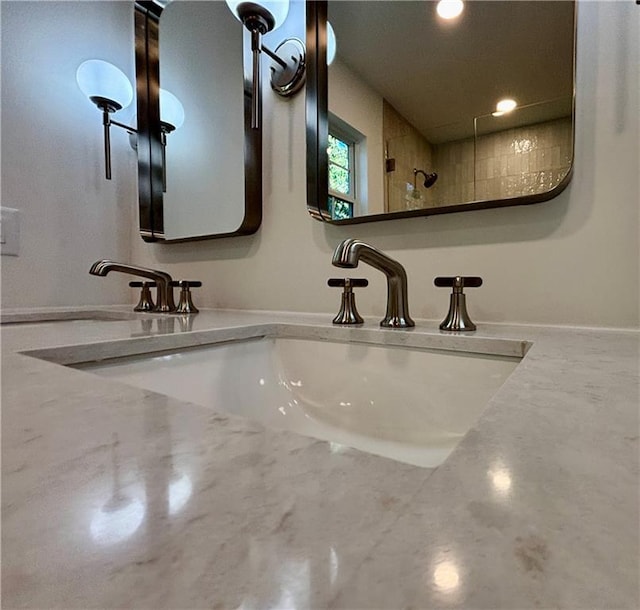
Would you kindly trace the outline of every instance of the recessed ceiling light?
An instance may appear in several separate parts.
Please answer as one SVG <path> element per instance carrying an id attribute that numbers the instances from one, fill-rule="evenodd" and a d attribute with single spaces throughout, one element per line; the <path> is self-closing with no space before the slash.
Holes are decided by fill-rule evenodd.
<path id="1" fill-rule="evenodd" d="M 437 13 L 441 18 L 449 20 L 457 18 L 462 12 L 464 8 L 464 4 L 462 0 L 440 0 L 437 5 Z"/>
<path id="2" fill-rule="evenodd" d="M 496 107 L 496 111 L 504 114 L 513 111 L 517 106 L 517 102 L 512 99 L 502 99 L 497 103 Z M 496 114 L 494 112 L 494 117 Z"/>

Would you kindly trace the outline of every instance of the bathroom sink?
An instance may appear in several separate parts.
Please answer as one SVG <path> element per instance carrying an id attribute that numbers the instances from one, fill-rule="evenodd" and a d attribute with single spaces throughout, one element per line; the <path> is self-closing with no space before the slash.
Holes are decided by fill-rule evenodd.
<path id="1" fill-rule="evenodd" d="M 271 427 L 293 431 L 331 442 L 332 450 L 339 451 L 346 446 L 426 467 L 434 467 L 442 463 L 477 419 L 487 403 L 521 360 L 515 357 L 478 355 L 470 353 L 300 339 L 267 337 L 258 339 L 196 348 L 170 354 L 112 360 L 108 363 L 75 365 L 82 369 L 132 385 L 216 409 L 258 420 Z"/>

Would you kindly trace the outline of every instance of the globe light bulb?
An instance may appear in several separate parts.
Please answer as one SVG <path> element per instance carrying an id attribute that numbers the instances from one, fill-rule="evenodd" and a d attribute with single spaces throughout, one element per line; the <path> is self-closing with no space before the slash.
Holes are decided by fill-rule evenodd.
<path id="1" fill-rule="evenodd" d="M 331 65 L 335 58 L 337 49 L 337 45 L 336 36 L 333 28 L 329 22 L 327 22 L 327 65 Z"/>
<path id="2" fill-rule="evenodd" d="M 84 62 L 78 67 L 76 74 L 76 81 L 81 91 L 89 98 L 103 98 L 115 102 L 123 108 L 129 106 L 133 99 L 133 88 L 128 78 L 119 68 L 103 60 L 92 59 Z"/>
<path id="3" fill-rule="evenodd" d="M 185 114 L 183 105 L 175 95 L 168 91 L 161 88 L 160 91 L 160 111 L 161 121 L 169 124 L 176 129 L 180 128 L 183 124 L 185 119 Z"/>

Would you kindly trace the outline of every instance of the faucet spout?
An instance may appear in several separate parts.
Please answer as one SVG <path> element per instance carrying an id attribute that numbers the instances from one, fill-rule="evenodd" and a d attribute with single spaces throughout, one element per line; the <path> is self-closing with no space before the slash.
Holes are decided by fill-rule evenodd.
<path id="1" fill-rule="evenodd" d="M 380 322 L 381 327 L 400 328 L 406 328 L 416 326 L 408 313 L 407 276 L 404 267 L 397 261 L 391 258 L 376 248 L 360 240 L 351 238 L 345 240 L 337 246 L 331 263 L 335 266 L 345 268 L 356 268 L 361 260 L 384 273 L 387 279 L 387 302 L 385 318 Z"/>
<path id="2" fill-rule="evenodd" d="M 105 277 L 111 271 L 147 278 L 156 282 L 158 296 L 155 311 L 163 312 L 167 313 L 174 312 L 176 308 L 173 298 L 173 291 L 171 285 L 172 279 L 171 275 L 165 272 L 108 260 L 98 260 L 91 267 L 89 273 L 93 275 Z"/>

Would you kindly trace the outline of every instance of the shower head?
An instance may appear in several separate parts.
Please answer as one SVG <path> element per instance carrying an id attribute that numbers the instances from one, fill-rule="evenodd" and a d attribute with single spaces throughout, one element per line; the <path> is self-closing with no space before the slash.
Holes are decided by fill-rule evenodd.
<path id="1" fill-rule="evenodd" d="M 434 185 L 435 182 L 437 181 L 438 177 L 437 173 L 433 172 L 433 173 L 426 174 L 424 184 L 425 188 L 429 188 Z"/>
<path id="2" fill-rule="evenodd" d="M 435 172 L 430 173 L 426 173 L 425 171 L 420 169 L 414 168 L 413 172 L 414 174 L 414 190 L 416 187 L 416 180 L 419 173 L 424 176 L 424 182 L 423 184 L 425 188 L 429 188 L 434 185 L 437 180 L 438 176 Z"/>

